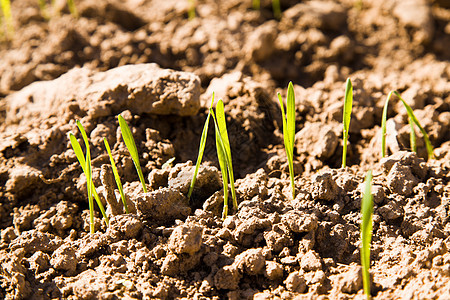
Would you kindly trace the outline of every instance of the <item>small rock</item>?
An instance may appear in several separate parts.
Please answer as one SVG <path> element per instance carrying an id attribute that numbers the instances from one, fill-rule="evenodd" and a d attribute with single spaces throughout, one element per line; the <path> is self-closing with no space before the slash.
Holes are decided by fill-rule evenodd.
<path id="1" fill-rule="evenodd" d="M 322 264 L 319 256 L 318 255 L 314 250 L 309 250 L 306 254 L 302 255 L 300 255 L 300 266 L 303 270 L 307 272 L 310 271 L 314 271 L 318 270 L 322 268 Z"/>
<path id="2" fill-rule="evenodd" d="M 235 261 L 233 264 L 237 266 L 237 267 L 241 272 L 246 273 L 250 275 L 256 275 L 262 273 L 264 269 L 265 263 L 265 259 L 262 253 L 262 248 L 255 249 L 249 249 L 240 254 L 236 256 Z"/>
<path id="3" fill-rule="evenodd" d="M 280 264 L 274 261 L 266 261 L 266 263 L 264 275 L 270 280 L 278 280 L 282 278 L 283 276 L 283 266 Z"/>
<path id="4" fill-rule="evenodd" d="M 202 243 L 202 239 L 203 227 L 193 224 L 188 224 L 186 225 L 181 225 L 176 227 L 170 236 L 168 246 L 170 250 L 177 254 L 185 253 L 192 254 L 200 250 Z"/>
<path id="5" fill-rule="evenodd" d="M 306 123 L 303 129 L 296 133 L 295 138 L 295 142 L 296 150 L 299 155 L 302 154 L 315 156 L 320 159 L 325 159 L 329 158 L 333 155 L 338 144 L 338 138 L 335 133 L 332 126 L 321 123 Z"/>
<path id="6" fill-rule="evenodd" d="M 235 265 L 229 265 L 225 266 L 218 270 L 214 277 L 214 283 L 216 287 L 216 288 L 221 289 L 236 290 L 239 286 L 239 282 L 242 276 Z"/>
<path id="7" fill-rule="evenodd" d="M 303 293 L 306 289 L 306 284 L 305 279 L 301 276 L 299 272 L 295 271 L 295 272 L 290 273 L 286 280 L 284 282 L 285 286 L 286 284 L 286 289 L 292 292 Z"/>

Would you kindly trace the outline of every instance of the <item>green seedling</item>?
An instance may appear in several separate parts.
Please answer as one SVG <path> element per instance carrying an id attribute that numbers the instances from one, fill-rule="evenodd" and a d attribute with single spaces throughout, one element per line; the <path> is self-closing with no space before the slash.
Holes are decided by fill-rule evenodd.
<path id="1" fill-rule="evenodd" d="M 352 84 L 350 78 L 348 78 L 346 83 L 344 103 L 343 112 L 343 145 L 342 164 L 342 168 L 345 168 L 346 166 L 347 147 L 348 141 L 348 134 L 351 117 L 352 110 L 353 94 L 353 89 Z"/>
<path id="2" fill-rule="evenodd" d="M 414 130 L 414 123 L 418 127 L 422 134 L 424 139 L 429 159 L 434 159 L 433 148 L 426 132 L 417 119 L 414 114 L 412 108 L 408 105 L 397 91 L 391 91 L 388 95 L 383 110 L 381 128 L 382 126 L 382 157 L 386 157 L 386 126 L 388 103 L 393 93 L 400 99 L 404 106 L 407 112 L 408 116 L 408 121 L 411 128 L 410 137 L 411 148 L 415 152 L 417 151 L 415 131 Z"/>
<path id="3" fill-rule="evenodd" d="M 4 22 L 5 32 L 6 39 L 12 39 L 14 35 L 14 29 L 12 17 L 11 10 L 10 0 L 0 0 L 0 3 L 3 17 L 2 20 Z"/>
<path id="4" fill-rule="evenodd" d="M 78 141 L 75 136 L 71 133 L 69 133 L 69 136 L 71 143 L 73 149 L 79 162 L 86 177 L 87 183 L 88 200 L 89 204 L 91 225 L 90 223 L 91 232 L 92 234 L 94 229 L 93 218 L 93 210 L 92 195 L 93 195 L 105 220 L 107 224 L 109 224 L 109 220 L 105 212 L 103 205 L 95 188 L 92 179 L 92 172 L 90 150 L 89 144 L 86 133 L 80 121 L 77 121 L 77 125 L 82 135 L 82 137 L 86 147 L 86 159 L 83 153 L 82 149 Z"/>
<path id="5" fill-rule="evenodd" d="M 272 7 L 275 19 L 281 19 L 281 10 L 280 1 L 278 0 L 272 0 Z M 252 0 L 252 5 L 253 9 L 258 10 L 260 10 L 260 0 Z"/>
<path id="6" fill-rule="evenodd" d="M 224 207 L 222 215 L 223 218 L 226 218 L 228 214 L 228 179 L 229 179 L 231 188 L 233 204 L 236 209 L 238 208 L 235 189 L 230 145 L 227 132 L 225 115 L 224 112 L 224 105 L 222 100 L 219 100 L 216 106 L 216 115 L 211 107 L 210 112 L 213 117 L 215 126 L 216 145 L 219 163 L 221 169 L 222 175 L 223 184 L 224 192 Z"/>
<path id="7" fill-rule="evenodd" d="M 147 193 L 147 188 L 144 179 L 139 160 L 139 158 L 136 145 L 130 129 L 129 128 L 124 118 L 120 115 L 118 116 L 119 124 L 121 129 L 122 137 L 128 150 L 130 154 L 136 169 L 143 188 L 144 193 Z"/>
<path id="8" fill-rule="evenodd" d="M 372 177 L 372 173 L 370 169 L 366 175 L 364 187 L 364 193 L 362 198 L 361 209 L 362 219 L 360 232 L 361 230 L 361 260 L 363 280 L 363 288 L 367 299 L 371 299 L 370 289 L 371 285 L 370 280 L 370 275 L 369 271 L 370 267 L 370 247 L 372 235 L 372 227 L 373 205 L 373 197 L 371 193 Z"/>
<path id="9" fill-rule="evenodd" d="M 291 81 L 288 86 L 286 114 L 285 115 L 284 104 L 281 96 L 278 92 L 278 97 L 280 104 L 282 114 L 284 143 L 289 167 L 290 178 L 291 182 L 292 196 L 295 200 L 295 188 L 294 177 L 293 158 L 295 134 L 295 100 L 294 89 Z"/>
<path id="10" fill-rule="evenodd" d="M 109 156 L 112 168 L 116 183 L 124 206 L 125 211 L 128 215 L 129 212 L 125 195 L 123 189 L 119 174 L 115 163 L 113 158 L 109 144 L 106 138 L 104 138 L 104 144 Z"/>
<path id="11" fill-rule="evenodd" d="M 201 137 L 198 156 L 194 173 L 190 186 L 188 193 L 188 200 L 191 197 L 194 187 L 202 159 L 203 156 L 206 143 L 211 112 L 214 101 L 214 93 L 213 93 L 210 107 L 208 115 L 204 125 Z"/>

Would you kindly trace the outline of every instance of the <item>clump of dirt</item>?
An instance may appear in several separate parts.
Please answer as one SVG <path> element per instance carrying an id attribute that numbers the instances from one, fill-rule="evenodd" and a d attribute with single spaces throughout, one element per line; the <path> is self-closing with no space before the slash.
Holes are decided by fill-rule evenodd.
<path id="1" fill-rule="evenodd" d="M 373 239 L 371 249 L 372 296 L 376 299 L 404 298 L 443 299 L 450 294 L 450 162 L 450 41 L 449 34 L 450 8 L 442 1 L 413 0 L 363 1 L 337 0 L 281 1 L 282 19 L 274 18 L 271 1 L 261 1 L 261 10 L 253 10 L 251 1 L 197 1 L 196 18 L 188 20 L 189 1 L 76 1 L 80 17 L 75 20 L 63 4 L 60 15 L 45 20 L 36 1 L 18 0 L 11 3 L 16 31 L 13 40 L 0 42 L 0 278 L 0 298 L 11 299 L 175 299 L 294 299 L 363 298 L 360 258 L 360 209 L 365 171 L 373 169 Z M 222 220 L 223 193 L 214 140 L 214 128 L 210 125 L 203 163 L 191 199 L 187 198 L 201 135 L 213 93 L 224 102 L 236 181 L 237 207 L 230 207 L 229 216 Z M 74 121 L 80 120 L 89 135 L 93 169 L 93 180 L 110 220 L 108 226 L 96 208 L 94 220 L 95 233 L 90 235 L 86 180 L 67 136 L 70 131 L 83 143 Z M 292 199 L 287 160 L 283 146 L 281 114 L 276 93 L 285 97 L 287 83 L 293 80 L 296 99 L 296 134 L 294 164 L 296 197 Z M 393 98 L 388 109 L 387 134 L 387 157 L 381 158 L 381 115 L 388 91 L 399 91 L 429 135 L 437 159 L 429 159 L 421 134 L 417 129 L 417 153 L 410 152 L 408 116 L 402 104 Z M 346 167 L 342 169 L 342 114 L 345 80 L 350 77 L 354 85 L 354 98 Z M 149 192 L 144 193 L 121 134 L 116 115 L 121 114 L 132 129 Z M 125 215 L 102 139 L 108 139 L 122 181 L 130 213 Z"/>

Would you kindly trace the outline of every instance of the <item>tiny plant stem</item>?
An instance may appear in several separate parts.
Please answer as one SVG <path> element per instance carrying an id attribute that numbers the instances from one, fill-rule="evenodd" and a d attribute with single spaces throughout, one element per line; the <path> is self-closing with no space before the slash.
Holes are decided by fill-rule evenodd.
<path id="1" fill-rule="evenodd" d="M 281 13 L 280 0 L 272 0 L 272 7 L 274 15 L 275 18 L 279 20 L 280 18 L 281 20 Z"/>
<path id="2" fill-rule="evenodd" d="M 209 123 L 211 114 L 211 110 L 214 102 L 214 93 L 213 93 L 211 102 L 207 118 L 204 125 L 201 137 L 198 156 L 197 160 L 193 177 L 191 181 L 190 187 L 188 193 L 188 198 L 189 200 L 191 196 L 194 189 L 195 184 L 199 169 L 203 156 L 205 148 L 208 132 Z"/>
<path id="3" fill-rule="evenodd" d="M 295 187 L 293 161 L 293 156 L 295 136 L 295 98 L 293 86 L 291 81 L 288 86 L 286 114 L 285 115 L 284 104 L 281 96 L 278 92 L 278 97 L 280 104 L 282 115 L 283 129 L 283 133 L 285 149 L 289 167 L 290 178 L 291 182 L 292 196 L 295 200 Z"/>
<path id="4" fill-rule="evenodd" d="M 129 152 L 131 156 L 136 169 L 143 188 L 144 193 L 147 193 L 147 189 L 141 168 L 139 160 L 139 158 L 136 145 L 130 129 L 127 124 L 124 118 L 120 115 L 118 116 L 119 124 L 119 125 L 121 129 L 122 137 Z"/>
<path id="5" fill-rule="evenodd" d="M 41 14 L 45 20 L 49 20 L 50 17 L 48 12 L 47 9 L 46 1 L 44 0 L 38 0 L 39 5 L 41 13 Z"/>
<path id="6" fill-rule="evenodd" d="M 118 171 L 112 155 L 110 147 L 108 142 L 106 138 L 104 138 L 104 144 L 109 156 L 112 168 L 116 183 L 117 186 L 122 200 L 126 214 L 130 213 L 129 212 L 127 203 L 126 198 L 124 194 L 123 188 Z"/>
<path id="7" fill-rule="evenodd" d="M 348 78 L 346 82 L 346 83 L 343 112 L 343 145 L 342 164 L 342 168 L 345 168 L 346 166 L 347 147 L 348 141 L 348 134 L 351 117 L 352 110 L 353 94 L 353 89 L 352 84 L 350 78 Z"/>
<path id="8" fill-rule="evenodd" d="M 391 91 L 388 95 L 384 105 L 382 116 L 382 122 L 381 126 L 382 130 L 382 157 L 385 157 L 386 155 L 386 131 L 387 113 L 389 101 L 393 93 L 393 91 Z"/>
<path id="9" fill-rule="evenodd" d="M 408 122 L 410 126 L 411 133 L 410 134 L 410 146 L 412 151 L 417 153 L 416 136 L 415 131 L 414 124 L 411 118 L 409 116 L 408 118 Z"/>
<path id="10" fill-rule="evenodd" d="M 95 233 L 94 214 L 92 191 L 93 187 L 92 174 L 91 164 L 90 151 L 87 151 L 86 156 L 86 163 L 85 167 L 86 171 L 87 188 L 88 198 L 90 217 L 90 232 L 91 234 Z"/>
<path id="11" fill-rule="evenodd" d="M 409 120 L 408 121 L 410 125 L 411 129 L 410 138 L 412 150 L 416 152 L 416 139 L 412 124 L 414 124 L 418 127 L 422 134 L 424 139 L 429 159 L 434 159 L 435 157 L 433 152 L 433 148 L 429 139 L 428 135 L 415 116 L 412 108 L 408 105 L 397 91 L 391 91 L 388 95 L 383 110 L 381 128 L 382 126 L 382 157 L 386 157 L 386 132 L 387 112 L 388 104 L 392 94 L 395 94 L 400 100 L 403 104 L 407 112 Z"/>
<path id="12" fill-rule="evenodd" d="M 362 216 L 361 227 L 361 258 L 363 281 L 363 288 L 367 299 L 371 299 L 370 286 L 371 286 L 369 268 L 370 270 L 370 247 L 372 235 L 372 226 L 373 204 L 373 198 L 371 193 L 372 179 L 372 172 L 369 170 L 366 175 L 364 187 L 364 192 L 361 205 L 361 212 Z"/>

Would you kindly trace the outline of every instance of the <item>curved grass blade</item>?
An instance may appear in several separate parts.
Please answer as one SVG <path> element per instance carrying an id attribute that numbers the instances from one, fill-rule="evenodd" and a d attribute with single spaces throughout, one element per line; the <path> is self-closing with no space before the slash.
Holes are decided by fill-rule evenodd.
<path id="1" fill-rule="evenodd" d="M 288 86 L 287 101 L 286 113 L 285 115 L 284 104 L 281 96 L 278 92 L 278 97 L 280 104 L 282 114 L 284 143 L 289 167 L 290 178 L 291 182 L 292 196 L 295 200 L 295 188 L 293 162 L 293 156 L 295 136 L 295 98 L 293 86 L 291 81 Z"/>
<path id="2" fill-rule="evenodd" d="M 110 147 L 108 142 L 106 138 L 103 138 L 106 150 L 107 150 L 110 160 L 112 168 L 116 183 L 117 186 L 122 200 L 126 214 L 130 213 L 129 212 L 127 204 L 125 194 L 124 196 L 123 188 L 118 171 L 112 155 Z"/>
<path id="3" fill-rule="evenodd" d="M 252 0 L 252 5 L 253 9 L 258 10 L 260 9 L 260 0 Z"/>
<path id="4" fill-rule="evenodd" d="M 416 140 L 415 133 L 413 129 L 413 123 L 418 127 L 422 134 L 424 139 L 429 159 L 434 159 L 435 157 L 433 152 L 433 148 L 429 139 L 428 135 L 415 116 L 412 109 L 403 99 L 400 94 L 396 91 L 391 91 L 388 95 L 383 109 L 382 120 L 382 157 L 386 157 L 386 127 L 387 113 L 388 103 L 393 93 L 400 99 L 404 106 L 407 112 L 408 116 L 408 121 L 410 125 L 411 129 L 410 135 L 411 147 L 414 152 L 416 149 Z"/>
<path id="5" fill-rule="evenodd" d="M 136 145 L 130 129 L 129 128 L 124 118 L 120 115 L 118 116 L 119 124 L 119 125 L 121 129 L 122 137 L 124 141 L 127 148 L 128 149 L 133 161 L 143 188 L 144 193 L 147 193 L 147 189 L 141 168 L 139 160 L 139 158 Z"/>
<path id="6" fill-rule="evenodd" d="M 429 139 L 428 135 L 424 129 L 420 124 L 418 120 L 415 116 L 411 107 L 408 105 L 397 91 L 393 91 L 396 95 L 402 102 L 405 107 L 409 117 L 413 122 L 418 127 L 422 134 L 425 141 L 425 143 L 428 155 L 428 158 L 434 159 L 435 157 L 433 152 L 433 148 Z"/>
<path id="7" fill-rule="evenodd" d="M 108 226 L 109 224 L 109 219 L 106 214 L 105 210 L 96 190 L 92 181 L 92 191 L 95 199 L 103 216 L 104 217 L 107 224 Z M 76 121 L 77 125 L 82 135 L 83 140 L 85 144 L 86 150 L 86 158 L 87 158 L 88 153 L 90 158 L 90 148 L 88 138 L 83 126 L 79 120 Z M 81 165 L 81 160 L 80 163 Z"/>
<path id="8" fill-rule="evenodd" d="M 343 112 L 343 149 L 342 164 L 342 168 L 345 168 L 346 166 L 347 147 L 348 141 L 348 134 L 351 117 L 352 110 L 353 94 L 353 89 L 352 84 L 350 78 L 348 78 L 346 83 L 344 103 Z"/>
<path id="9" fill-rule="evenodd" d="M 361 259 L 363 280 L 363 284 L 364 292 L 367 298 L 370 299 L 370 285 L 371 287 L 369 270 L 370 268 L 370 246 L 372 235 L 372 227 L 373 205 L 373 197 L 371 193 L 372 177 L 372 173 L 370 169 L 366 175 L 365 182 L 364 187 L 365 185 L 361 206 L 362 221 L 361 222 Z"/>
<path id="10" fill-rule="evenodd" d="M 204 152 L 205 147 L 208 133 L 209 122 L 211 114 L 211 110 L 214 102 L 214 93 L 213 93 L 209 111 L 207 118 L 204 125 L 201 137 L 198 156 L 194 173 L 190 186 L 188 193 L 188 200 L 189 200 L 192 194 L 200 166 Z"/>
<path id="11" fill-rule="evenodd" d="M 218 128 L 223 145 L 224 154 L 226 155 L 226 160 L 228 168 L 228 173 L 231 187 L 231 191 L 232 195 L 233 205 L 236 209 L 238 208 L 235 190 L 234 181 L 233 169 L 232 162 L 231 149 L 227 132 L 226 121 L 224 111 L 224 105 L 222 100 L 219 100 L 216 107 L 216 115 Z"/>
<path id="12" fill-rule="evenodd" d="M 408 118 L 408 122 L 410 126 L 410 144 L 412 151 L 417 153 L 416 136 L 414 126 L 414 124 L 411 118 L 409 116 Z"/>

